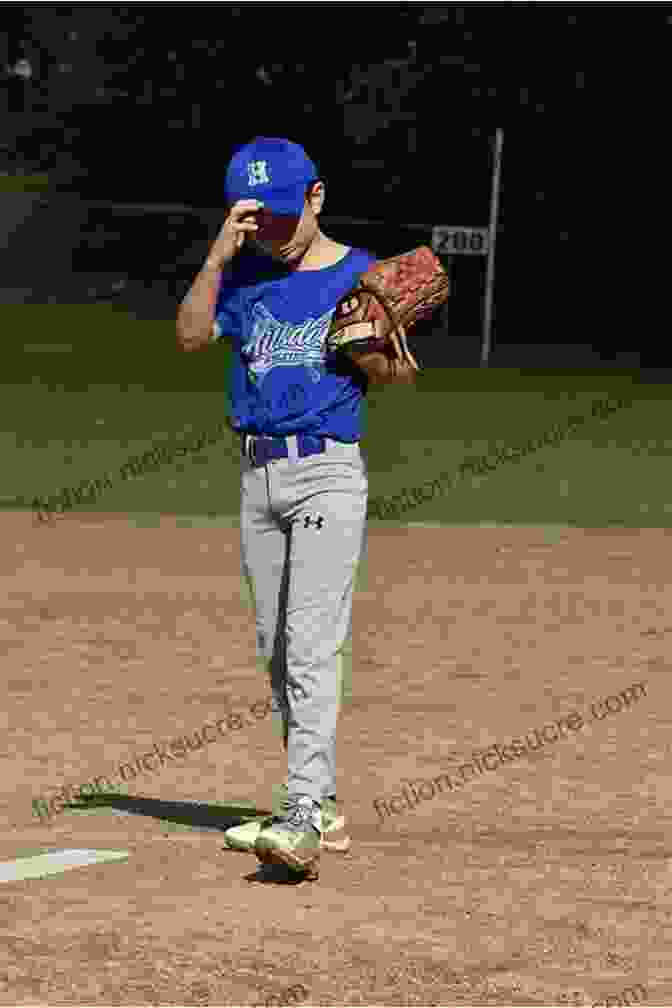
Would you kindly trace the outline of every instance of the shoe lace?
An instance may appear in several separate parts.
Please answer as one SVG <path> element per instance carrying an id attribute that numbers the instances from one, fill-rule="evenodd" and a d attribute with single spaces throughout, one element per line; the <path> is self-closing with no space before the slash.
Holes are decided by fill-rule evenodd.
<path id="1" fill-rule="evenodd" d="M 292 829 L 299 830 L 304 830 L 310 826 L 314 826 L 313 814 L 311 808 L 305 804 L 300 804 L 297 799 L 287 796 L 280 801 L 281 813 L 275 818 Z"/>

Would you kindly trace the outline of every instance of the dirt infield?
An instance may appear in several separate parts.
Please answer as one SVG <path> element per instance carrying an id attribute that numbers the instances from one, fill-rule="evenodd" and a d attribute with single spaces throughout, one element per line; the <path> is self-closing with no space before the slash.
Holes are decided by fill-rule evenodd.
<path id="1" fill-rule="evenodd" d="M 4 725 L 0 754 L 0 861 L 46 850 L 77 848 L 130 851 L 128 860 L 79 868 L 46 878 L 0 884 L 0 1004 L 248 1005 L 283 1002 L 289 991 L 306 990 L 305 1005 L 393 1005 L 672 1004 L 670 701 L 672 532 L 660 529 L 431 528 L 370 525 L 367 582 L 354 607 L 352 699 L 340 719 L 339 797 L 344 801 L 353 844 L 350 856 L 323 855 L 320 882 L 293 886 L 260 875 L 255 857 L 223 850 L 221 831 L 229 806 L 269 808 L 273 786 L 283 779 L 283 756 L 270 719 L 245 715 L 239 728 L 229 716 L 267 698 L 256 666 L 251 615 L 241 599 L 237 527 L 179 527 L 168 517 L 156 528 L 138 528 L 119 515 L 73 515 L 37 528 L 28 513 L 0 514 L 0 628 Z M 121 764 L 138 769 L 114 806 L 37 818 L 30 803 L 115 771 Z M 484 757 L 551 725 L 567 724 L 576 712 L 583 726 L 516 758 L 488 765 Z M 458 777 L 466 764 L 483 768 L 456 787 L 380 814 L 373 801 L 422 791 L 418 782 Z M 172 760 L 141 762 L 154 749 L 224 721 L 231 727 Z M 185 808 L 202 812 L 201 829 L 184 823 Z"/>

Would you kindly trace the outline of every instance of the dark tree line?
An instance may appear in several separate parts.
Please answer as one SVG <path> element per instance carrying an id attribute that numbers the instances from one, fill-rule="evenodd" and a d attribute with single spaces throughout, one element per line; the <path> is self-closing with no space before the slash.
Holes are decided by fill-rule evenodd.
<path id="1" fill-rule="evenodd" d="M 614 179 L 630 156 L 645 159 L 667 121 L 667 79 L 670 20 L 662 5 L 452 4 L 279 4 L 248 3 L 240 5 L 5 5 L 3 9 L 1 114 L 5 159 L 48 170 L 56 187 L 100 199 L 220 206 L 224 166 L 234 148 L 257 134 L 288 136 L 306 145 L 328 183 L 328 213 L 407 224 L 487 225 L 492 137 L 497 126 L 505 129 L 505 142 L 498 244 L 498 314 L 501 322 L 505 295 L 511 298 L 507 329 L 532 339 L 541 317 L 548 340 L 580 339 L 577 289 L 584 285 L 583 308 L 595 301 L 593 274 L 606 248 L 595 215 L 620 211 Z M 558 289 L 573 292 L 573 300 L 558 296 Z"/>
<path id="2" fill-rule="evenodd" d="M 16 145 L 31 162 L 39 161 L 65 186 L 120 198 L 220 202 L 222 168 L 233 148 L 256 133 L 293 136 L 313 152 L 327 177 L 354 177 L 346 200 L 373 214 L 396 197 L 412 203 L 410 194 L 460 186 L 464 199 L 487 183 L 488 169 L 482 146 L 496 126 L 539 130 L 553 109 L 571 111 L 582 94 L 586 66 L 580 62 L 578 40 L 587 29 L 563 8 L 553 13 L 528 5 L 471 5 L 465 8 L 439 4 L 248 4 L 123 6 L 49 5 L 9 6 L 7 66 L 27 58 L 33 72 L 30 81 L 14 77 L 11 115 Z"/>

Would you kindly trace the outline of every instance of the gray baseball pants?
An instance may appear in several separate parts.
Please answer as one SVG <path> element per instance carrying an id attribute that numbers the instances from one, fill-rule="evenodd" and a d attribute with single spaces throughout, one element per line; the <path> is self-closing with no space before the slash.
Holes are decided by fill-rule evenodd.
<path id="1" fill-rule="evenodd" d="M 364 544 L 368 483 L 366 466 L 357 443 L 349 444 L 327 440 L 325 453 L 299 458 L 296 436 L 286 438 L 290 457 L 255 466 L 243 456 L 241 483 L 241 546 L 243 574 L 251 590 L 255 610 L 258 654 L 269 672 L 273 716 L 281 729 L 288 758 L 287 784 L 290 795 L 307 795 L 316 801 L 336 793 L 336 725 L 343 695 L 345 666 L 344 650 L 351 633 L 351 619 L 356 570 Z"/>

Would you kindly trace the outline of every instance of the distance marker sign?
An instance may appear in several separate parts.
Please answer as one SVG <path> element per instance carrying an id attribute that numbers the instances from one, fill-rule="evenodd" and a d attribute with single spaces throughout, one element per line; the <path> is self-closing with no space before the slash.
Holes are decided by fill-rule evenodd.
<path id="1" fill-rule="evenodd" d="M 436 255 L 487 255 L 489 248 L 489 235 L 488 228 L 472 227 L 433 226 L 432 228 L 432 249 Z"/>

